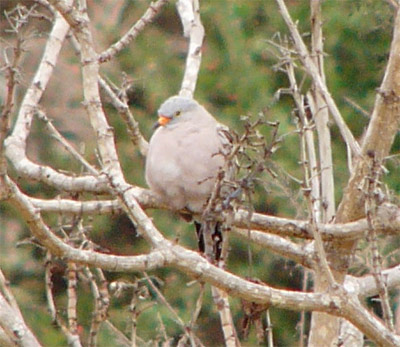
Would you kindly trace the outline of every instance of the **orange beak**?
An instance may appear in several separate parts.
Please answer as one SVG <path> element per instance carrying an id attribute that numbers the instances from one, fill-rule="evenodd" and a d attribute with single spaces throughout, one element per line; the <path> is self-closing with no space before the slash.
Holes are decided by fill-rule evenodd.
<path id="1" fill-rule="evenodd" d="M 160 115 L 158 120 L 158 124 L 161 126 L 163 126 L 170 122 L 171 120 L 171 118 L 163 116 L 164 115 Z"/>
<path id="2" fill-rule="evenodd" d="M 157 122 L 153 125 L 153 130 L 157 129 L 158 127 L 163 126 L 170 122 L 171 120 L 171 118 L 163 116 L 164 115 L 160 115 Z"/>

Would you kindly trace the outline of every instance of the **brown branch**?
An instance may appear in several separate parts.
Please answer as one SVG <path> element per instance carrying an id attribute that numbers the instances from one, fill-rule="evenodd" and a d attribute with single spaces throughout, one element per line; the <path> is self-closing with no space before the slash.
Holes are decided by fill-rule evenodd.
<path id="1" fill-rule="evenodd" d="M 52 279 L 52 258 L 51 254 L 48 250 L 46 253 L 45 274 L 45 284 L 46 298 L 49 311 L 52 319 L 52 323 L 59 327 L 62 332 L 65 336 L 68 342 L 71 342 L 71 344 L 80 344 L 79 336 L 71 334 L 71 333 L 68 327 L 64 322 L 58 312 L 56 306 L 54 297 L 52 291 L 53 284 Z"/>
<path id="2" fill-rule="evenodd" d="M 286 62 L 285 66 L 286 74 L 289 80 L 291 93 L 296 105 L 297 113 L 301 123 L 302 129 L 300 129 L 300 133 L 304 138 L 306 148 L 304 152 L 304 157 L 302 161 L 303 165 L 303 170 L 306 175 L 306 184 L 311 186 L 312 204 L 312 211 L 316 219 L 317 223 L 321 222 L 321 202 L 320 181 L 319 172 L 314 143 L 315 143 L 314 139 L 313 128 L 307 118 L 305 106 L 305 98 L 301 93 L 298 86 L 295 75 L 295 69 L 293 60 L 290 56 L 290 51 L 287 49 L 281 49 L 283 55 L 282 60 Z M 311 175 L 307 174 L 310 170 Z M 308 164 L 308 168 L 306 167 L 306 163 Z"/>
<path id="3" fill-rule="evenodd" d="M 358 189 L 362 186 L 362 183 L 369 173 L 369 169 L 373 157 L 382 166 L 389 153 L 396 134 L 400 125 L 400 85 L 398 77 L 400 69 L 400 11 L 398 11 L 395 17 L 393 37 L 390 50 L 388 62 L 383 80 L 376 97 L 374 108 L 361 149 L 362 158 L 358 158 L 353 169 L 352 174 L 344 191 L 344 195 L 338 208 L 335 220 L 336 223 L 343 223 L 353 221 L 361 218 L 365 216 L 365 196 L 362 190 Z M 344 279 L 351 260 L 352 255 L 356 246 L 356 239 L 347 241 L 336 239 L 329 243 L 327 247 L 328 258 L 331 262 L 332 267 L 335 269 L 335 277 L 340 284 Z M 334 324 L 332 318 L 330 321 L 321 323 L 326 327 L 328 323 Z M 338 331 L 334 327 L 333 330 Z"/>
<path id="4" fill-rule="evenodd" d="M 128 338 L 119 330 L 108 320 L 106 320 L 104 326 L 107 330 L 110 335 L 114 337 L 115 342 L 119 345 L 123 347 L 130 347 L 132 346 Z"/>
<path id="5" fill-rule="evenodd" d="M 23 39 L 18 37 L 16 46 L 13 50 L 14 56 L 11 63 L 10 61 L 9 63 L 7 53 L 5 48 L 4 51 L 4 57 L 6 61 L 5 72 L 7 82 L 6 85 L 6 95 L 2 107 L 2 111 L 0 115 L 0 154 L 3 158 L 4 145 L 4 141 L 8 133 L 10 125 L 10 116 L 14 107 L 15 90 L 18 82 L 18 76 L 19 72 L 18 67 L 22 54 L 22 49 Z"/>
<path id="6" fill-rule="evenodd" d="M 61 16 L 57 15 L 54 21 L 54 25 L 47 41 L 43 56 L 35 75 L 23 99 L 13 131 L 11 136 L 6 139 L 6 153 L 11 155 L 13 151 L 21 152 L 25 153 L 26 141 L 30 131 L 33 115 L 33 109 L 36 108 L 46 88 L 54 69 L 64 40 L 69 29 L 69 26 Z M 18 159 L 25 157 L 24 155 Z"/>
<path id="7" fill-rule="evenodd" d="M 52 257 L 51 253 L 47 251 L 46 253 L 45 272 L 45 289 L 48 308 L 48 310 L 52 319 L 52 322 L 56 324 L 61 327 L 62 323 L 61 325 L 58 321 L 57 311 L 52 291 L 53 286 L 52 277 Z M 66 330 L 66 327 L 65 329 L 62 330 Z"/>
<path id="8" fill-rule="evenodd" d="M 230 306 L 229 299 L 227 292 L 215 286 L 212 286 L 211 289 L 213 301 L 218 311 L 220 317 L 221 327 L 223 333 L 224 339 L 224 345 L 228 347 L 236 347 L 240 346 L 240 344 L 235 327 L 233 320 Z"/>

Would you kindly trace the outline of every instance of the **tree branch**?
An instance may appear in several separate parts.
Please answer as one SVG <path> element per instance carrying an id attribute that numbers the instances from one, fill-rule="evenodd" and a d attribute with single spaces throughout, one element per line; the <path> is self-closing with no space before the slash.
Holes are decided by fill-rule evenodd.
<path id="1" fill-rule="evenodd" d="M 27 158 L 26 151 L 26 142 L 31 129 L 32 120 L 35 112 L 38 108 L 38 104 L 46 88 L 54 69 L 63 43 L 69 29 L 69 25 L 60 14 L 56 14 L 53 28 L 48 38 L 44 52 L 38 68 L 34 77 L 25 95 L 20 108 L 13 131 L 4 142 L 6 156 L 10 161 L 20 176 L 26 177 L 44 182 L 50 185 L 57 186 L 61 189 L 78 191 L 85 190 L 95 192 L 103 192 L 107 189 L 104 178 L 84 177 L 73 177 L 60 173 L 48 166 L 44 166 L 34 163 Z M 72 0 L 68 0 L 64 5 L 68 7 Z"/>
<path id="2" fill-rule="evenodd" d="M 303 265 L 305 267 L 313 269 L 315 268 L 315 264 L 313 260 L 313 251 L 312 247 L 307 247 L 310 245 L 299 245 L 293 242 L 286 240 L 285 238 L 274 235 L 269 235 L 269 234 L 254 230 L 248 230 L 244 229 L 232 228 L 232 232 L 240 237 L 245 241 L 251 241 L 264 248 L 284 257 L 292 260 L 299 264 Z"/>
<path id="3" fill-rule="evenodd" d="M 167 0 L 158 0 L 154 3 L 151 3 L 149 7 L 143 15 L 128 31 L 121 39 L 112 45 L 106 50 L 100 54 L 99 53 L 98 59 L 101 64 L 110 60 L 114 57 L 126 47 L 143 31 L 147 24 L 151 23 L 164 5 L 169 1 Z"/>
<path id="4" fill-rule="evenodd" d="M 400 126 L 400 80 L 398 76 L 400 69 L 400 11 L 397 11 L 394 26 L 394 30 L 388 62 L 383 80 L 376 97 L 374 108 L 362 146 L 363 160 L 358 160 L 352 176 L 345 190 L 343 198 L 338 208 L 336 217 L 336 221 L 340 223 L 351 221 L 360 218 L 364 216 L 364 200 L 363 195 L 358 188 L 365 176 L 370 165 L 370 160 L 366 154 L 371 151 L 375 154 L 375 159 L 382 163 L 388 155 L 392 146 L 395 136 Z"/>
<path id="5" fill-rule="evenodd" d="M 185 70 L 180 91 L 180 96 L 192 97 L 195 90 L 196 84 L 201 62 L 201 52 L 204 35 L 204 28 L 201 22 L 199 10 L 199 0 L 179 0 L 177 3 L 177 8 L 182 22 L 184 34 L 185 37 L 189 37 L 190 41 Z"/>
<path id="6" fill-rule="evenodd" d="M 25 323 L 16 301 L 13 295 L 9 289 L 2 271 L 0 269 L 0 329 L 4 331 L 5 335 L 4 337 L 1 336 L 2 332 L 0 331 L 0 343 L 3 339 L 6 342 L 13 341 L 12 345 L 17 344 L 24 347 L 37 347 L 41 346 L 39 342 Z"/>
<path id="7" fill-rule="evenodd" d="M 365 318 L 365 310 L 358 308 L 352 299 L 342 293 L 306 293 L 275 289 L 265 285 L 259 285 L 243 279 L 211 264 L 197 253 L 171 243 L 160 234 L 151 230 L 146 230 L 147 236 L 157 248 L 148 255 L 134 256 L 119 256 L 102 254 L 97 252 L 80 250 L 73 248 L 54 235 L 43 222 L 40 215 L 27 198 L 23 195 L 12 181 L 5 177 L 5 182 L 10 188 L 12 192 L 10 200 L 18 209 L 30 228 L 34 236 L 48 249 L 55 255 L 77 263 L 81 263 L 90 266 L 94 266 L 111 271 L 123 271 L 127 272 L 148 270 L 156 267 L 169 265 L 177 268 L 199 280 L 207 282 L 224 290 L 228 294 L 240 297 L 248 301 L 260 303 L 266 303 L 283 308 L 300 310 L 316 310 L 338 315 L 344 312 L 345 318 L 349 320 L 376 342 L 386 344 L 393 344 L 400 343 L 400 339 L 390 332 L 376 319 L 369 315 Z M 138 220 L 138 224 L 143 228 L 149 228 L 153 226 Z M 365 319 L 367 319 L 367 323 L 363 323 Z"/>
<path id="8" fill-rule="evenodd" d="M 359 144 L 355 140 L 353 135 L 342 118 L 341 114 L 321 77 L 317 67 L 316 67 L 300 34 L 298 31 L 296 26 L 291 17 L 285 4 L 284 0 L 276 0 L 283 18 L 287 25 L 299 54 L 299 56 L 308 74 L 312 77 L 313 81 L 324 97 L 330 111 L 340 131 L 340 132 L 346 143 L 352 150 L 353 154 L 357 157 L 359 157 L 361 153 Z"/>
<path id="9" fill-rule="evenodd" d="M 313 239 L 312 233 L 309 221 L 291 219 L 267 215 L 259 213 L 250 213 L 245 209 L 238 209 L 233 215 L 232 225 L 245 230 L 256 230 L 281 236 L 286 236 L 295 237 L 303 239 Z M 51 212 L 81 214 L 101 214 L 120 213 L 123 209 L 117 200 L 80 201 L 65 199 L 57 199 L 47 200 L 35 198 L 29 198 L 34 206 L 44 212 Z M 361 219 L 356 221 L 342 224 L 318 224 L 318 228 L 324 241 L 330 241 L 334 239 L 349 240 L 357 239 L 364 236 L 368 229 L 368 223 L 366 219 Z M 394 234 L 400 232 L 400 210 L 396 205 L 387 204 L 379 207 L 377 221 L 375 228 L 379 231 L 390 234 Z M 156 208 L 168 209 L 168 207 L 161 204 L 151 191 L 138 187 L 130 186 L 131 193 L 143 209 Z"/>

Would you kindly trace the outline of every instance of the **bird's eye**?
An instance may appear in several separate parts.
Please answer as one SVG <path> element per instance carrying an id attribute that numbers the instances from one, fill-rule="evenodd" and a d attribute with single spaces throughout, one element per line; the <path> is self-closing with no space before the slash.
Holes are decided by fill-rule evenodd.
<path id="1" fill-rule="evenodd" d="M 176 111 L 175 114 L 175 116 L 180 116 L 181 115 L 181 111 Z"/>

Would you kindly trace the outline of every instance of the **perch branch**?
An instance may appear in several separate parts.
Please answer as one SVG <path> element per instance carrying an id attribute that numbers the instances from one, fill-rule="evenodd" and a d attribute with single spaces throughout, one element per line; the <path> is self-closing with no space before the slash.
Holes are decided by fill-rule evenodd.
<path id="1" fill-rule="evenodd" d="M 274 305 L 283 308 L 300 310 L 315 310 L 322 311 L 336 315 L 342 315 L 361 330 L 373 340 L 381 344 L 400 344 L 400 338 L 393 334 L 384 327 L 381 322 L 364 309 L 360 307 L 360 303 L 355 301 L 355 297 L 351 296 L 340 288 L 340 292 L 322 293 L 306 293 L 275 289 L 265 285 L 256 284 L 243 279 L 211 264 L 203 257 L 197 253 L 171 243 L 159 235 L 160 239 L 156 242 L 157 249 L 147 255 L 133 256 L 118 256 L 103 254 L 96 252 L 76 249 L 68 245 L 53 234 L 43 222 L 38 212 L 13 183 L 6 178 L 6 182 L 12 191 L 10 200 L 18 209 L 30 228 L 34 236 L 55 255 L 77 263 L 99 267 L 105 270 L 125 272 L 147 270 L 161 266 L 172 266 L 201 281 L 207 282 L 224 290 L 230 295 L 237 296 L 249 301 Z M 138 224 L 148 228 L 152 226 L 144 223 Z"/>
<path id="2" fill-rule="evenodd" d="M 313 239 L 309 221 L 297 220 L 267 215 L 259 213 L 250 213 L 245 209 L 239 209 L 234 213 L 232 225 L 242 229 L 251 229 L 281 236 L 287 236 L 305 239 Z M 57 199 L 47 200 L 35 198 L 29 198 L 33 205 L 40 210 L 44 212 L 60 212 L 78 214 L 103 214 L 120 213 L 123 209 L 117 200 L 79 201 L 64 199 Z M 336 239 L 346 240 L 353 240 L 365 236 L 368 229 L 368 223 L 365 218 L 353 222 L 338 224 L 318 224 L 318 228 L 324 241 Z M 400 232 L 400 209 L 394 205 L 389 204 L 378 207 L 378 217 L 375 228 L 382 232 L 394 234 Z M 131 187 L 132 194 L 144 209 L 151 208 L 161 208 L 168 209 L 168 207 L 159 204 L 153 194 L 148 190 L 137 187 Z"/>

